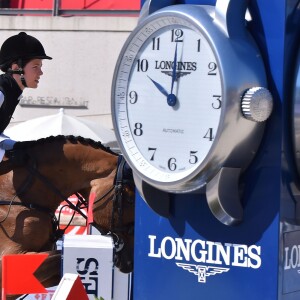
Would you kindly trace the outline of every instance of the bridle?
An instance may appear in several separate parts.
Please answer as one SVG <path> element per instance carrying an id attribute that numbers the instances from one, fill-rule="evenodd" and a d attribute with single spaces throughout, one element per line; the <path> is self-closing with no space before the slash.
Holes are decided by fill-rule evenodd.
<path id="1" fill-rule="evenodd" d="M 111 236 L 113 240 L 115 251 L 116 253 L 120 252 L 123 248 L 125 244 L 123 238 L 120 237 L 120 233 L 125 233 L 129 235 L 133 235 L 134 231 L 134 224 L 124 225 L 122 221 L 123 217 L 123 208 L 124 200 L 123 195 L 124 185 L 128 184 L 128 183 L 132 177 L 132 172 L 122 155 L 118 156 L 117 170 L 113 186 L 102 196 L 96 200 L 95 200 L 94 204 L 102 200 L 114 191 L 114 195 L 112 199 L 113 203 L 113 207 L 111 217 L 110 231 L 105 230 L 95 223 L 91 224 L 103 235 L 107 236 Z M 114 217 L 117 216 L 117 218 Z"/>
<path id="2" fill-rule="evenodd" d="M 54 231 L 53 241 L 55 242 L 62 237 L 71 222 L 63 229 L 60 229 L 59 222 L 54 213 L 48 209 L 35 204 L 30 204 L 14 201 L 14 199 L 24 193 L 29 188 L 32 183 L 34 178 L 38 178 L 46 186 L 68 204 L 66 205 L 74 211 L 73 217 L 76 212 L 86 219 L 88 218 L 82 211 L 83 208 L 87 208 L 88 204 L 77 192 L 78 203 L 75 205 L 65 196 L 43 175 L 38 171 L 37 164 L 33 158 L 27 153 L 20 150 L 6 150 L 6 156 L 16 165 L 23 165 L 28 170 L 29 174 L 12 200 L 0 200 L 0 205 L 8 205 L 9 209 L 4 219 L 0 221 L 0 223 L 4 222 L 8 215 L 12 206 L 17 205 L 25 206 L 30 209 L 34 209 L 48 213 L 51 218 Z M 113 207 L 111 217 L 111 227 L 109 231 L 104 230 L 98 225 L 94 223 L 92 225 L 104 235 L 112 237 L 116 253 L 120 252 L 124 246 L 124 240 L 120 237 L 120 233 L 125 233 L 133 235 L 134 224 L 130 224 L 125 226 L 122 222 L 123 216 L 123 195 L 124 185 L 128 184 L 132 175 L 131 170 L 127 164 L 123 156 L 119 154 L 118 158 L 117 169 L 113 186 L 103 195 L 94 202 L 94 204 L 108 197 L 106 202 L 110 200 L 109 194 L 114 191 L 114 195 L 112 199 L 113 203 Z M 31 158 L 32 164 L 27 164 Z"/>

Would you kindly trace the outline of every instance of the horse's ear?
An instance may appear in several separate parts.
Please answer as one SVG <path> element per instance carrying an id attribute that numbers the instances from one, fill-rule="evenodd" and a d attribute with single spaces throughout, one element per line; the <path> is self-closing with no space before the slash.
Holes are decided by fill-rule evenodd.
<path id="1" fill-rule="evenodd" d="M 21 166 L 25 165 L 28 161 L 30 157 L 28 153 L 23 149 L 14 149 L 10 150 L 7 150 L 5 153 L 6 156 L 13 165 L 17 166 Z"/>

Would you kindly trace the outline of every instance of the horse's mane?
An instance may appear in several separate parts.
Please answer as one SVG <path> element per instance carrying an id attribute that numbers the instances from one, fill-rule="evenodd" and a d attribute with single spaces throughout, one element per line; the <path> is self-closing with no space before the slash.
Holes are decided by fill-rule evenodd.
<path id="1" fill-rule="evenodd" d="M 94 148 L 104 150 L 104 151 L 114 155 L 119 155 L 114 152 L 108 147 L 104 146 L 101 142 L 98 141 L 98 142 L 88 138 L 84 138 L 80 136 L 76 136 L 70 135 L 66 136 L 62 135 L 57 135 L 59 136 L 52 136 L 31 141 L 27 141 L 17 142 L 15 143 L 13 148 L 14 150 L 19 149 L 23 149 L 36 146 L 39 145 L 48 143 L 52 143 L 56 141 L 61 141 L 65 143 L 69 142 L 75 144 L 79 143 L 85 145 L 90 146 Z"/>

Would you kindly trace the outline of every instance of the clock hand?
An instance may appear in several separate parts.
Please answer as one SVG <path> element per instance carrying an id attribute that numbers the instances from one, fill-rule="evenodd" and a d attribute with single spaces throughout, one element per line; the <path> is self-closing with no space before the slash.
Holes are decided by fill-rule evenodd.
<path id="1" fill-rule="evenodd" d="M 167 102 L 169 106 L 175 106 L 177 101 L 177 99 L 175 95 L 173 93 L 174 83 L 176 79 L 177 75 L 177 47 L 178 43 L 176 42 L 175 52 L 174 56 L 173 67 L 172 76 L 171 91 L 169 95 L 167 97 Z"/>
<path id="2" fill-rule="evenodd" d="M 175 52 L 174 57 L 173 66 L 172 77 L 171 92 L 170 94 L 174 93 L 173 92 L 174 83 L 176 79 L 177 63 L 177 47 L 178 43 L 176 42 Z"/>
<path id="3" fill-rule="evenodd" d="M 147 75 L 147 76 L 153 83 L 156 87 L 164 96 L 168 97 L 169 94 L 168 93 L 162 85 L 161 85 L 157 82 L 152 79 Z"/>

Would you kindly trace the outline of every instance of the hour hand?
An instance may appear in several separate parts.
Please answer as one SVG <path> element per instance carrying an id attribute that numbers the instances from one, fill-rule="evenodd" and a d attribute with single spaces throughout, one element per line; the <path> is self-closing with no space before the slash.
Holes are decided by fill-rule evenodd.
<path id="1" fill-rule="evenodd" d="M 156 87 L 164 96 L 168 97 L 169 94 L 168 93 L 164 87 L 160 84 L 152 79 L 147 75 L 148 77 L 153 83 Z"/>

